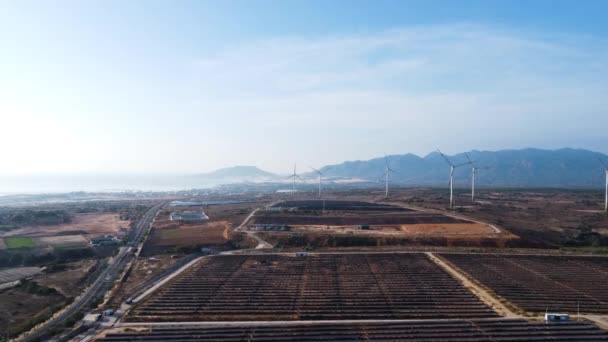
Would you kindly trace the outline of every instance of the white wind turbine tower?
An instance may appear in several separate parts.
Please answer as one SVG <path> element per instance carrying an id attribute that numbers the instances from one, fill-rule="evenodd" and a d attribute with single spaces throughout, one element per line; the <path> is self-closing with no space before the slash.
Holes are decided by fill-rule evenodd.
<path id="1" fill-rule="evenodd" d="M 312 167 L 310 167 L 312 170 L 318 174 L 318 197 L 321 198 L 321 188 L 322 178 L 323 172 L 320 171 Z"/>
<path id="2" fill-rule="evenodd" d="M 451 162 L 440 150 L 436 150 L 446 161 L 450 166 L 450 179 L 449 183 L 450 191 L 450 206 L 449 204 L 450 209 L 453 209 L 453 203 L 454 205 L 453 196 L 453 177 L 455 168 L 472 163 L 470 161 L 468 162 L 456 165 Z"/>
<path id="3" fill-rule="evenodd" d="M 598 155 L 598 159 L 604 167 L 605 171 L 606 178 L 605 185 L 605 206 L 604 211 L 607 212 L 608 212 L 608 166 Z"/>
<path id="4" fill-rule="evenodd" d="M 296 169 L 296 165 L 294 162 L 294 167 L 293 174 L 287 177 L 288 179 L 293 178 L 292 193 L 295 198 L 296 189 L 295 191 L 296 179 L 297 178 L 301 180 L 303 179 L 298 175 L 297 174 Z"/>
<path id="5" fill-rule="evenodd" d="M 465 153 L 465 155 L 472 167 L 471 190 L 471 198 L 473 203 L 475 203 L 475 183 L 476 175 L 478 170 L 482 170 L 489 169 L 489 167 L 477 167 L 471 159 L 467 153 Z"/>
<path id="6" fill-rule="evenodd" d="M 391 169 L 389 165 L 388 158 L 385 153 L 385 155 L 384 160 L 385 158 L 385 171 L 383 175 L 383 176 L 385 179 L 385 198 L 389 197 L 388 196 L 389 190 L 389 175 L 391 172 L 397 174 L 399 174 L 397 172 Z"/>

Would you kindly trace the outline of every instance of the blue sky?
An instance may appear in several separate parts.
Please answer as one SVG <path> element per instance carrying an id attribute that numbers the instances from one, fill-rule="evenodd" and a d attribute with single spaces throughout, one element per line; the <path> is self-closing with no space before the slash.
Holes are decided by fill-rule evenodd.
<path id="1" fill-rule="evenodd" d="M 202 172 L 229 165 L 256 165 L 277 172 L 285 172 L 294 164 L 317 166 L 349 160 L 410 152 L 422 155 L 439 148 L 449 153 L 478 149 L 582 147 L 608 153 L 608 25 L 605 19 L 608 1 L 232 1 L 7 1 L 0 3 L 0 113 L 3 122 L 0 140 L 5 161 L 0 173 L 47 172 Z"/>

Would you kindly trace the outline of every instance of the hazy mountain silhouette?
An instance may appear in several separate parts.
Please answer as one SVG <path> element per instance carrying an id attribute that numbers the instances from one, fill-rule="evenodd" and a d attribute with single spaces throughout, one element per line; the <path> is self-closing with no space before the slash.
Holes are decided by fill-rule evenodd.
<path id="1" fill-rule="evenodd" d="M 608 164 L 608 156 L 587 150 L 566 148 L 555 150 L 547 150 L 530 148 L 518 150 L 484 151 L 473 150 L 467 153 L 477 166 L 489 168 L 480 170 L 476 179 L 478 185 L 518 187 L 570 187 L 587 188 L 603 186 L 605 181 L 604 168 L 596 157 L 601 156 Z M 436 151 L 423 157 L 410 154 L 388 156 L 389 164 L 399 174 L 391 174 L 391 179 L 402 184 L 421 185 L 447 185 L 449 177 L 449 165 Z M 363 161 L 349 161 L 339 164 L 326 166 L 321 169 L 327 178 L 358 178 L 374 182 L 380 180 L 383 174 L 385 165 L 384 157 Z M 455 169 L 455 185 L 462 186 L 469 184 L 471 172 L 470 164 Z M 465 154 L 461 153 L 447 157 L 455 164 L 467 162 Z"/>
<path id="2" fill-rule="evenodd" d="M 255 166 L 234 166 L 232 167 L 222 168 L 211 172 L 197 175 L 197 177 L 205 178 L 210 179 L 237 179 L 245 181 L 266 178 L 275 178 L 278 176 L 270 172 L 265 171 Z"/>

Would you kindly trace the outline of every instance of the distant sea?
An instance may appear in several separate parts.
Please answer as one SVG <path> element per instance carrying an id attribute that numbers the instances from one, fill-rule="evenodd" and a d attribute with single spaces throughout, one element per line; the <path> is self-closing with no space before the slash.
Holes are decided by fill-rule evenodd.
<path id="1" fill-rule="evenodd" d="M 209 188 L 217 185 L 193 176 L 183 175 L 148 174 L 48 174 L 46 175 L 0 175 L 0 196 L 19 194 L 37 194 L 77 192 L 81 191 L 88 192 L 149 191 L 172 191 Z"/>

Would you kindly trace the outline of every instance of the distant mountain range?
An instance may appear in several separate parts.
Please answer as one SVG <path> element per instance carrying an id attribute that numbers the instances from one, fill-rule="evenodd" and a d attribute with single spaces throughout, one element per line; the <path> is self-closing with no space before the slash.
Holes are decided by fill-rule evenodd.
<path id="1" fill-rule="evenodd" d="M 477 174 L 476 183 L 481 186 L 512 187 L 551 187 L 592 188 L 603 187 L 605 180 L 604 168 L 597 158 L 603 158 L 608 164 L 608 156 L 587 150 L 566 148 L 556 150 L 530 149 L 491 151 L 480 151 L 474 150 L 467 153 L 479 169 Z M 448 184 L 449 174 L 449 166 L 439 153 L 434 152 L 422 157 L 413 154 L 391 155 L 387 157 L 390 167 L 398 173 L 391 174 L 391 182 L 407 185 L 442 186 Z M 357 179 L 363 182 L 381 182 L 385 166 L 384 156 L 364 161 L 347 161 L 340 164 L 324 166 L 321 170 L 327 182 L 351 179 Z M 246 181 L 269 182 L 285 181 L 283 176 L 277 175 L 252 166 L 235 166 L 204 174 L 198 175 L 201 179 L 221 181 L 225 183 Z M 471 173 L 471 165 L 464 165 L 455 170 L 455 186 L 465 186 L 470 183 Z M 455 165 L 467 162 L 465 153 L 447 156 Z M 317 175 L 313 172 L 300 174 L 303 178 L 316 179 Z"/>
<path id="2" fill-rule="evenodd" d="M 587 150 L 566 148 L 555 150 L 529 149 L 518 150 L 480 151 L 475 150 L 468 152 L 469 156 L 480 169 L 477 174 L 476 183 L 483 186 L 528 187 L 566 187 L 581 188 L 602 187 L 605 181 L 604 169 L 597 157 L 603 158 L 608 164 L 608 156 Z M 449 166 L 439 153 L 434 152 L 422 157 L 410 154 L 388 156 L 389 166 L 399 174 L 391 174 L 391 179 L 395 182 L 412 185 L 447 185 L 449 178 Z M 347 178 L 357 178 L 375 182 L 381 179 L 385 166 L 385 161 L 383 157 L 364 161 L 349 161 L 336 165 L 325 166 L 321 170 L 326 177 Z M 470 183 L 471 165 L 464 165 L 455 170 L 455 185 L 462 186 Z M 455 164 L 467 163 L 465 152 L 447 157 Z"/>
<path id="3" fill-rule="evenodd" d="M 270 180 L 278 177 L 278 175 L 262 170 L 255 166 L 233 166 L 219 169 L 211 172 L 195 175 L 197 177 L 214 180 L 226 179 L 243 180 L 243 181 L 248 180 L 250 181 L 266 179 Z"/>

